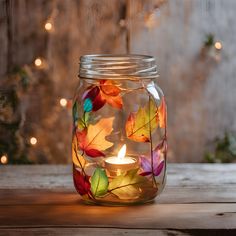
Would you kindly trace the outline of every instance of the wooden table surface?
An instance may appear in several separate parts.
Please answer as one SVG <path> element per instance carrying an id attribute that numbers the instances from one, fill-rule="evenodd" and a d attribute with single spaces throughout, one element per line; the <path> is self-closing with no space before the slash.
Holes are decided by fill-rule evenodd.
<path id="1" fill-rule="evenodd" d="M 124 235 L 144 235 L 148 236 L 153 235 L 236 235 L 236 164 L 168 164 L 167 186 L 162 194 L 153 204 L 125 207 L 111 207 L 84 205 L 73 187 L 71 171 L 71 166 L 55 165 L 15 166 L 0 166 L 0 236 L 5 235 L 95 235 L 103 236 Z"/>

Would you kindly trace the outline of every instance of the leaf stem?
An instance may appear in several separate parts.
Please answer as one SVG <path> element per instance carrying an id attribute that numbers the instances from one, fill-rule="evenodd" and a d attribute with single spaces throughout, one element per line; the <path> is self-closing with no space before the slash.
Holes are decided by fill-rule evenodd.
<path id="1" fill-rule="evenodd" d="M 156 188 L 157 186 L 157 185 L 154 174 L 154 170 L 153 159 L 153 144 L 152 135 L 151 122 L 150 118 L 151 104 L 151 98 L 149 94 L 149 129 L 150 143 L 151 159 L 152 176 L 153 183 L 155 186 Z"/>
<path id="2" fill-rule="evenodd" d="M 151 126 L 151 122 L 156 118 L 156 114 L 152 119 L 149 118 L 149 121 L 134 131 L 128 136 L 131 136 L 141 129 L 147 125 L 149 125 L 150 128 Z M 150 108 L 149 110 L 149 116 L 150 118 Z M 151 128 L 150 129 L 151 131 Z"/>

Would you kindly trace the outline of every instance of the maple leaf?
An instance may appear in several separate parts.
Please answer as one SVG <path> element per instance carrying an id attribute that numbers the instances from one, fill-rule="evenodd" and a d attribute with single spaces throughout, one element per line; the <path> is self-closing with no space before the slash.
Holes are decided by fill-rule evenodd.
<path id="1" fill-rule="evenodd" d="M 157 108 L 153 100 L 149 100 L 151 101 L 143 108 L 141 106 L 137 112 L 132 112 L 129 116 L 126 123 L 126 133 L 128 138 L 133 140 L 137 142 L 150 142 L 150 132 L 152 132 L 158 125 L 157 112 Z"/>
<path id="2" fill-rule="evenodd" d="M 161 128 L 165 128 L 167 125 L 167 109 L 164 96 L 163 96 L 161 100 L 161 103 L 159 107 L 158 108 L 158 114 L 157 118 L 159 123 L 159 127 Z"/>
<path id="3" fill-rule="evenodd" d="M 78 193 L 82 196 L 86 194 L 91 194 L 90 188 L 90 184 L 89 179 L 90 177 L 86 175 L 85 176 L 81 173 L 74 167 L 73 170 L 73 179 L 75 187 Z"/>
<path id="4" fill-rule="evenodd" d="M 154 176 L 158 176 L 161 173 L 164 166 L 164 160 L 161 160 L 160 154 L 161 156 L 161 151 L 159 150 L 155 150 L 152 152 L 153 164 L 153 170 L 152 167 L 151 159 L 146 157 L 147 156 L 141 155 L 140 160 L 141 158 L 141 166 L 144 172 L 140 174 L 140 175 L 144 176 L 152 174 L 152 170 L 154 175 Z"/>
<path id="5" fill-rule="evenodd" d="M 87 156 L 94 157 L 105 156 L 105 154 L 101 151 L 103 151 L 111 147 L 113 144 L 105 139 L 105 137 L 109 135 L 112 132 L 113 128 L 112 128 L 114 117 L 110 117 L 112 118 L 106 118 L 102 119 L 94 125 L 90 124 L 86 130 L 81 131 L 77 131 L 76 134 L 78 141 L 80 149 L 85 152 Z"/>

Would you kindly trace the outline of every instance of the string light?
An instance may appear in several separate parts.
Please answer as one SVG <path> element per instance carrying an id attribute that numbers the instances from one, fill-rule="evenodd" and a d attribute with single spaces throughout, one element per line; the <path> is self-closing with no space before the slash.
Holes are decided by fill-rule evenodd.
<path id="1" fill-rule="evenodd" d="M 45 30 L 47 31 L 51 31 L 52 29 L 52 24 L 50 22 L 46 22 L 44 26 Z"/>
<path id="2" fill-rule="evenodd" d="M 37 143 L 37 139 L 35 137 L 31 137 L 30 140 L 31 145 L 36 145 Z"/>
<path id="3" fill-rule="evenodd" d="M 40 67 L 42 64 L 42 59 L 40 58 L 36 58 L 34 62 L 35 66 Z"/>
<path id="4" fill-rule="evenodd" d="M 126 27 L 126 20 L 125 19 L 121 19 L 119 22 L 120 27 Z"/>
<path id="5" fill-rule="evenodd" d="M 222 44 L 221 43 L 217 41 L 217 43 L 216 41 L 214 45 L 217 50 L 221 50 L 222 48 Z"/>
<path id="6" fill-rule="evenodd" d="M 145 24 L 147 28 L 153 28 L 155 26 L 156 22 L 156 16 L 155 12 L 153 12 L 149 13 L 147 16 L 146 14 L 145 20 Z"/>
<path id="7" fill-rule="evenodd" d="M 4 156 L 1 156 L 0 160 L 2 164 L 7 164 L 8 160 L 8 157 L 6 155 L 2 155 Z"/>
<path id="8" fill-rule="evenodd" d="M 68 102 L 67 103 L 67 99 L 63 98 L 60 99 L 60 104 L 62 107 L 66 107 Z"/>

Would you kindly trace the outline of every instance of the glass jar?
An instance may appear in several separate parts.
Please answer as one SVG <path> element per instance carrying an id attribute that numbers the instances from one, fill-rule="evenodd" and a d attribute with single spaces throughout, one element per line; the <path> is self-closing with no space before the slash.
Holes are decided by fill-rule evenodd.
<path id="1" fill-rule="evenodd" d="M 156 80 L 158 76 L 156 63 L 154 57 L 141 55 L 85 55 L 80 58 L 79 85 L 73 103 L 73 129 L 72 146 L 73 174 L 74 184 L 77 191 L 87 203 L 93 203 L 105 205 L 127 205 L 150 202 L 162 191 L 165 184 L 166 172 L 167 138 L 167 112 L 165 100 L 162 90 L 158 86 Z"/>

